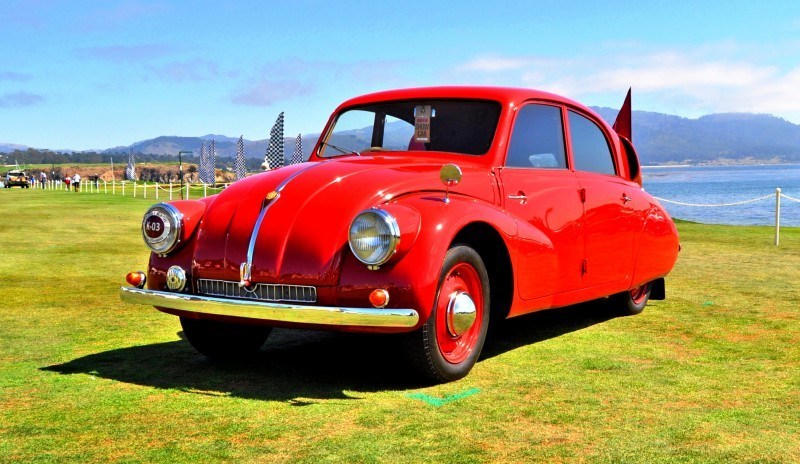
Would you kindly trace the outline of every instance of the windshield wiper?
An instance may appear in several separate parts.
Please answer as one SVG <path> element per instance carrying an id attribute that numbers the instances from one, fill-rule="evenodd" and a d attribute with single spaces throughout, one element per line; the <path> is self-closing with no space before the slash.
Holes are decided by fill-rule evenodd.
<path id="1" fill-rule="evenodd" d="M 353 150 L 348 150 L 334 145 L 327 142 L 322 141 L 321 144 L 328 146 L 342 153 L 343 154 L 361 156 L 361 154 L 360 153 Z"/>

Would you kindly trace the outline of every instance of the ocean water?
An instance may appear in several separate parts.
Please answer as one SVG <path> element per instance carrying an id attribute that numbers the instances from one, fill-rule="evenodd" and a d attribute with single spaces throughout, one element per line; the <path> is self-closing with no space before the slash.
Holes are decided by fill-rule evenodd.
<path id="1" fill-rule="evenodd" d="M 800 165 L 760 165 L 756 166 L 707 166 L 643 167 L 643 186 L 649 193 L 660 199 L 692 204 L 716 205 L 743 202 L 768 195 L 772 195 L 759 201 L 729 206 L 690 206 L 660 201 L 672 217 L 705 223 L 748 225 L 773 225 L 775 221 L 775 190 L 778 186 L 784 194 L 800 200 Z M 783 197 L 781 201 L 781 226 L 800 226 L 800 203 Z"/>

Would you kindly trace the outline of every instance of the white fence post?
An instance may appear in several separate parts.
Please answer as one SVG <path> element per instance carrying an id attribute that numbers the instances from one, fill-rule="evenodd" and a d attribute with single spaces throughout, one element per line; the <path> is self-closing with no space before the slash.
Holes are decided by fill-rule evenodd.
<path id="1" fill-rule="evenodd" d="M 172 201 L 172 184 L 170 181 L 169 186 L 169 200 Z"/>
<path id="2" fill-rule="evenodd" d="M 203 197 L 205 198 L 207 195 L 207 184 L 205 183 L 203 183 Z"/>
<path id="3" fill-rule="evenodd" d="M 155 190 L 156 194 L 155 194 L 157 201 L 159 198 L 159 188 L 160 188 L 158 183 L 156 183 L 155 186 Z"/>
<path id="4" fill-rule="evenodd" d="M 189 184 L 187 181 L 186 186 L 186 192 L 185 199 L 189 200 L 189 194 L 190 190 L 189 189 Z"/>
<path id="5" fill-rule="evenodd" d="M 125 196 L 125 185 L 126 185 L 125 181 L 122 181 L 122 196 Z"/>
<path id="6" fill-rule="evenodd" d="M 776 187 L 776 193 L 775 216 L 775 245 L 778 246 L 780 237 L 780 207 L 781 189 Z"/>

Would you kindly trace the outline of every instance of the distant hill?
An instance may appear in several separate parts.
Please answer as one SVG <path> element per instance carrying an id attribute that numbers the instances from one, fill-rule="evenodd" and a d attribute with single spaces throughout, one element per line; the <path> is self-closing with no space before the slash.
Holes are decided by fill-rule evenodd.
<path id="1" fill-rule="evenodd" d="M 208 147 L 211 141 L 215 140 L 215 149 L 217 156 L 228 157 L 235 157 L 237 152 L 237 138 L 220 135 L 207 135 L 199 137 L 162 136 L 152 139 L 137 142 L 129 146 L 116 147 L 101 151 L 104 153 L 127 153 L 131 151 L 138 153 L 161 155 L 176 155 L 180 151 L 192 151 L 198 157 L 203 143 Z M 249 158 L 263 158 L 270 139 L 252 141 L 243 139 L 245 155 Z M 304 159 L 308 158 L 318 138 L 318 133 L 302 137 Z M 291 158 L 295 145 L 295 137 L 284 137 L 284 152 L 287 159 Z"/>
<path id="2" fill-rule="evenodd" d="M 0 153 L 10 153 L 19 150 L 19 151 L 23 151 L 27 149 L 28 147 L 23 145 L 7 143 L 0 143 Z"/>
<path id="3" fill-rule="evenodd" d="M 733 113 L 713 114 L 694 119 L 652 112 L 634 111 L 632 115 L 633 121 L 633 141 L 643 164 L 685 163 L 698 164 L 726 161 L 769 161 L 800 162 L 800 126 L 772 115 L 747 113 Z M 611 124 L 616 120 L 617 110 L 609 108 L 592 108 Z"/>
<path id="4" fill-rule="evenodd" d="M 694 119 L 659 113 L 642 111 L 633 111 L 633 139 L 643 165 L 676 163 L 697 164 L 720 163 L 800 162 L 800 126 L 771 115 L 747 113 L 733 113 L 713 114 Z M 201 145 L 215 139 L 216 154 L 221 157 L 235 157 L 237 138 L 223 135 L 210 134 L 198 137 L 162 136 L 137 142 L 127 146 L 120 146 L 98 151 L 102 154 L 126 154 L 130 151 L 143 154 L 176 156 L 179 151 L 193 151 L 195 156 L 199 156 Z M 269 139 L 252 141 L 244 140 L 245 153 L 248 158 L 263 159 Z M 331 142 L 336 145 L 343 140 L 357 140 L 360 145 L 369 146 L 369 130 L 356 130 L 339 134 Z M 389 127 L 386 133 L 389 142 L 401 146 L 409 137 L 402 129 Z M 320 134 L 309 134 L 302 137 L 303 158 L 307 160 Z M 29 147 L 9 143 L 0 143 L 0 153 L 7 153 L 6 159 L 16 151 L 23 152 Z M 596 106 L 594 110 L 611 124 L 616 118 L 617 110 Z M 295 143 L 295 137 L 286 137 L 283 141 L 286 160 L 291 158 Z M 69 153 L 73 150 L 50 150 L 55 152 Z"/>

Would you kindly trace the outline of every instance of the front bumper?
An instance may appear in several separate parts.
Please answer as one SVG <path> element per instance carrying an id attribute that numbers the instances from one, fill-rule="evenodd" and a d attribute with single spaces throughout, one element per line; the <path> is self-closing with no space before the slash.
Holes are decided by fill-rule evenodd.
<path id="1" fill-rule="evenodd" d="M 347 308 L 276 303 L 260 301 L 242 300 L 183 294 L 127 287 L 120 287 L 120 297 L 124 302 L 148 305 L 193 313 L 295 324 L 362 327 L 412 328 L 419 322 L 419 316 L 416 310 L 404 309 Z"/>

